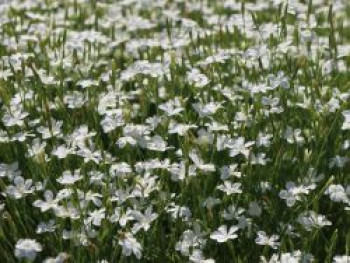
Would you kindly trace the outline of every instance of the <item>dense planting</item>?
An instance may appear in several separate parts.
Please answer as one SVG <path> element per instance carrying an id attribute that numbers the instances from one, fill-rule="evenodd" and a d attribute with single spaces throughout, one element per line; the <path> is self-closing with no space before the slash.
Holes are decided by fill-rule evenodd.
<path id="1" fill-rule="evenodd" d="M 0 262 L 192 262 L 196 263 L 231 262 L 350 262 L 350 2 L 346 0 L 141 0 L 106 1 L 84 0 L 17 0 L 0 2 Z"/>

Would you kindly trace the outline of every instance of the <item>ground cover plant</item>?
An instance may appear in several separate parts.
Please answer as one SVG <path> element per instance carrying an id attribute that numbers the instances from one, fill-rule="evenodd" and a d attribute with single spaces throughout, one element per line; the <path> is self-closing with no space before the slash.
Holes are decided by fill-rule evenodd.
<path id="1" fill-rule="evenodd" d="M 71 0 L 23 0 L 7 1 L 1 0 L 0 8 L 0 262 L 46 262 L 187 262 L 202 263 L 225 262 L 350 262 L 350 29 L 350 2 L 346 0 L 126 0 L 119 1 Z"/>

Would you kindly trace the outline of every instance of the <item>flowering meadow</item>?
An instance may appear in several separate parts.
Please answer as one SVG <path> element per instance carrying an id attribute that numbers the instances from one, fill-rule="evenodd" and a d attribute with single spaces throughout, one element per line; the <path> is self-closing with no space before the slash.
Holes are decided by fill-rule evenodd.
<path id="1" fill-rule="evenodd" d="M 4 0 L 0 0 L 0 262 L 89 263 L 139 262 L 246 263 L 306 263 L 311 262 L 350 263 L 350 0 L 344 0 Z"/>

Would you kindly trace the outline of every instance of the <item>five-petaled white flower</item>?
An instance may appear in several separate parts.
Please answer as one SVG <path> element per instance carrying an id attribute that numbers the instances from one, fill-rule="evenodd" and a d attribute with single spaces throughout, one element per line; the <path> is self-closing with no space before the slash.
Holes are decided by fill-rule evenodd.
<path id="1" fill-rule="evenodd" d="M 256 244 L 267 246 L 269 246 L 274 249 L 277 249 L 280 244 L 277 240 L 279 239 L 279 236 L 277 235 L 267 236 L 265 232 L 264 231 L 260 231 L 256 234 L 258 234 L 258 236 L 255 240 Z"/>
<path id="2" fill-rule="evenodd" d="M 227 240 L 232 240 L 237 238 L 239 236 L 235 233 L 239 230 L 239 227 L 237 226 L 231 226 L 229 230 L 228 230 L 226 225 L 223 225 L 219 227 L 218 230 L 213 232 L 210 236 L 211 239 L 215 240 L 220 243 L 223 243 L 229 241 Z"/>

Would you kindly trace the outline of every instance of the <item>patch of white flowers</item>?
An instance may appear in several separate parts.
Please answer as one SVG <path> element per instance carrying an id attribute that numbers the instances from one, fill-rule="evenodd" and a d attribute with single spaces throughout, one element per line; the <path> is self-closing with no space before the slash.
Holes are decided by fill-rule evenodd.
<path id="1" fill-rule="evenodd" d="M 86 0 L 0 0 L 0 256 L 1 262 L 137 262 L 184 262 L 203 263 L 226 262 L 349 262 L 350 162 L 350 69 L 349 18 L 350 2 L 346 0 L 228 0 L 141 0 L 104 1 Z"/>

